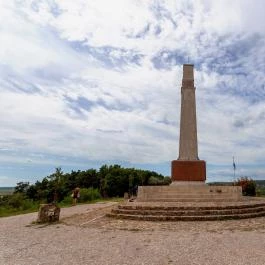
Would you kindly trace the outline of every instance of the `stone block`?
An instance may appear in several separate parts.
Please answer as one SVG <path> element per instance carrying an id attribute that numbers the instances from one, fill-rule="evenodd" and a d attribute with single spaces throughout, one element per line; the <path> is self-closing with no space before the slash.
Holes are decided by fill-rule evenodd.
<path id="1" fill-rule="evenodd" d="M 203 185 L 188 185 L 174 186 L 139 186 L 138 191 L 137 202 L 150 202 L 154 201 L 169 202 L 194 202 L 199 201 L 210 202 L 239 201 L 243 199 L 242 192 L 242 187 L 238 186 L 209 186 L 205 184 Z"/>
<path id="2" fill-rule="evenodd" d="M 171 177 L 172 181 L 205 181 L 206 179 L 206 162 L 202 160 L 187 161 L 183 160 L 173 160 L 171 166 Z"/>
<path id="3" fill-rule="evenodd" d="M 39 223 L 54 222 L 59 221 L 60 213 L 60 208 L 54 204 L 41 204 L 39 208 L 38 217 L 37 222 Z"/>
<path id="4" fill-rule="evenodd" d="M 124 200 L 128 200 L 129 199 L 129 195 L 128 192 L 125 192 L 124 195 Z"/>

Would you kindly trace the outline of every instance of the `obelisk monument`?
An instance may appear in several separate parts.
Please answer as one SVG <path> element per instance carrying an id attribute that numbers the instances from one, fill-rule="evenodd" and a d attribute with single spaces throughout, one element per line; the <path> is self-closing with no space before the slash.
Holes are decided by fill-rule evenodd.
<path id="1" fill-rule="evenodd" d="M 173 185 L 179 182 L 189 183 L 193 182 L 198 183 L 204 183 L 206 179 L 206 164 L 204 160 L 199 160 L 198 155 L 197 131 L 196 110 L 195 86 L 194 85 L 194 72 L 193 65 L 189 64 L 183 64 L 183 75 L 181 91 L 181 109 L 180 126 L 179 149 L 179 155 L 178 159 L 172 161 L 171 174 Z"/>

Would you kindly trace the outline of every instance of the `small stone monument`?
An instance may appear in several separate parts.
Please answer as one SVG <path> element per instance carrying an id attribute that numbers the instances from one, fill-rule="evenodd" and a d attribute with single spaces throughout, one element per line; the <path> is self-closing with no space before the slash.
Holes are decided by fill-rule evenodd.
<path id="1" fill-rule="evenodd" d="M 60 213 L 60 209 L 57 205 L 53 204 L 40 204 L 38 215 L 38 217 L 37 222 L 40 223 L 54 222 L 59 221 Z"/>

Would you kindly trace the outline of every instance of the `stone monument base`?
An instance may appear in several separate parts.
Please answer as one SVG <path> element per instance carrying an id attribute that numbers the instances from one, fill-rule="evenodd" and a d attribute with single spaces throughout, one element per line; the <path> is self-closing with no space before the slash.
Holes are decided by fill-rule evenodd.
<path id="1" fill-rule="evenodd" d="M 129 202 L 122 204 L 120 204 L 112 209 L 113 210 L 107 216 L 122 219 L 127 219 L 149 221 L 214 221 L 236 219 L 241 219 L 265 216 L 265 198 L 256 198 L 246 197 L 238 201 L 214 202 L 210 201 L 206 202 L 171 202 Z"/>
<path id="2" fill-rule="evenodd" d="M 203 186 L 208 185 L 204 182 L 206 181 L 172 181 L 170 185 L 171 186 Z"/>
<path id="3" fill-rule="evenodd" d="M 173 160 L 171 164 L 171 176 L 172 182 L 179 181 L 194 182 L 196 181 L 203 182 L 206 180 L 206 162 L 203 160 L 185 161 L 187 160 Z"/>
<path id="4" fill-rule="evenodd" d="M 138 186 L 137 202 L 220 202 L 229 201 L 227 202 L 235 201 L 239 201 L 243 199 L 241 186 L 210 186 L 206 184 L 202 185 L 191 185 L 181 185 L 159 186 Z"/>
<path id="5" fill-rule="evenodd" d="M 210 186 L 206 185 L 160 186 L 139 186 L 137 200 L 132 202 L 123 203 L 116 206 L 107 216 L 123 219 L 128 219 L 150 221 L 203 221 L 224 220 L 250 218 L 265 216 L 265 199 L 262 198 L 242 196 L 242 188 L 239 186 Z"/>

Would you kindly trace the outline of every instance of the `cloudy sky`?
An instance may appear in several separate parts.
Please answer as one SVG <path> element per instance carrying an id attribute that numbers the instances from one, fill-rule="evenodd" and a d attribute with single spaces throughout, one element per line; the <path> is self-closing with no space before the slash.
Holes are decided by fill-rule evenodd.
<path id="1" fill-rule="evenodd" d="M 236 176 L 246 175 L 258 179 L 265 179 L 265 0 L 177 0 L 173 1 L 153 0 L 96 0 L 0 0 L 0 186 L 13 186 L 19 181 L 34 182 L 54 172 L 54 167 L 62 167 L 64 172 L 80 169 L 98 168 L 105 163 L 154 170 L 170 176 L 170 161 L 178 157 L 179 118 L 180 114 L 180 91 L 183 63 L 194 63 L 197 106 L 199 158 L 207 161 L 207 180 L 233 180 L 232 156 L 236 157 Z"/>

